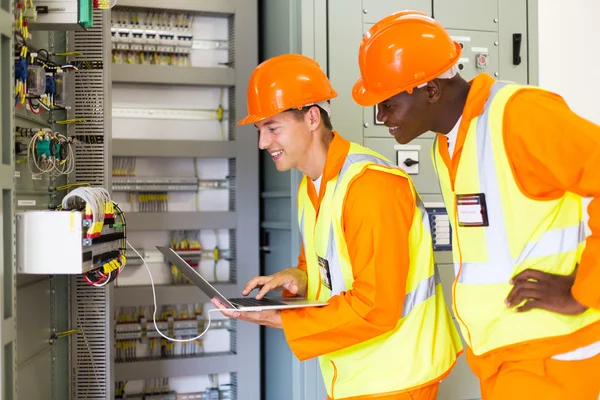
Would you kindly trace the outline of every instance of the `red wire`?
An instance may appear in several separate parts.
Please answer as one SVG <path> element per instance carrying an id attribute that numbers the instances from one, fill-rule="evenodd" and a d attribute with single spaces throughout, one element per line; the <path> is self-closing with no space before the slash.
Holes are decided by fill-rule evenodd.
<path id="1" fill-rule="evenodd" d="M 37 113 L 35 110 L 32 104 L 32 103 L 31 99 L 28 99 L 28 104 L 29 102 L 30 109 L 33 113 L 37 115 L 41 113 L 41 106 L 38 105 L 38 108 Z"/>
<path id="2" fill-rule="evenodd" d="M 84 278 L 90 285 L 95 285 L 101 283 L 108 278 L 107 277 L 107 276 L 103 274 L 101 279 L 95 282 L 92 282 L 87 276 L 87 274 L 83 274 Z"/>

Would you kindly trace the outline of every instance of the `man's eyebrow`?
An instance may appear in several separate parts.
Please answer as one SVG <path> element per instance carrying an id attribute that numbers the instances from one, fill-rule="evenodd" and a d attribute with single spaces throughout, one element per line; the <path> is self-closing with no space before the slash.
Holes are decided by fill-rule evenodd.
<path id="1" fill-rule="evenodd" d="M 276 124 L 276 121 L 268 121 L 264 123 L 264 126 L 268 126 L 271 125 Z M 255 123 L 254 125 L 258 130 L 258 127 Z"/>

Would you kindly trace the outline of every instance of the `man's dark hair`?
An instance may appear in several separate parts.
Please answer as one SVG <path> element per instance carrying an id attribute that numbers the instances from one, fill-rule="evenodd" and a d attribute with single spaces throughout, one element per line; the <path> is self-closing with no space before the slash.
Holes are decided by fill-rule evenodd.
<path id="1" fill-rule="evenodd" d="M 333 130 L 332 124 L 328 113 L 324 109 L 317 105 L 312 105 L 310 106 L 304 107 L 301 109 L 294 108 L 289 110 L 295 115 L 298 120 L 301 120 L 311 107 L 315 106 L 315 107 L 319 108 L 323 124 L 328 130 Z"/>

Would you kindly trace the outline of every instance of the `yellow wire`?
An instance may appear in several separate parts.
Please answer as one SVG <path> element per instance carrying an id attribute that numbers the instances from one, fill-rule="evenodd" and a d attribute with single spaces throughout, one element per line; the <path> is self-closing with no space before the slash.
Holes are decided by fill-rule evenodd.
<path id="1" fill-rule="evenodd" d="M 72 119 L 66 120 L 56 121 L 56 124 L 63 125 L 65 125 L 75 123 L 84 123 L 87 121 L 84 119 L 78 118 L 80 119 Z"/>
<path id="2" fill-rule="evenodd" d="M 66 56 L 79 55 L 83 55 L 83 53 L 76 51 L 72 52 L 70 52 L 58 53 L 54 54 L 57 56 L 62 56 L 60 57 Z"/>
<path id="3" fill-rule="evenodd" d="M 81 182 L 83 183 L 76 183 L 59 186 L 56 187 L 56 190 L 64 190 L 69 189 L 75 187 L 86 186 L 90 186 L 90 183 L 86 182 Z"/>

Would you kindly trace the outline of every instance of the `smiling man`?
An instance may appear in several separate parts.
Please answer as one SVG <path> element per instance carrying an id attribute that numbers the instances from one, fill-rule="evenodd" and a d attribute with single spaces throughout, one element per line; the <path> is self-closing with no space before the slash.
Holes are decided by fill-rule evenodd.
<path id="1" fill-rule="evenodd" d="M 432 400 L 436 398 L 440 380 L 449 373 L 462 349 L 459 337 L 443 298 L 439 277 L 435 268 L 427 215 L 408 175 L 380 155 L 347 140 L 331 129 L 329 100 L 337 96 L 326 76 L 314 60 L 300 55 L 289 54 L 271 58 L 257 67 L 251 77 L 248 92 L 248 116 L 238 124 L 254 123 L 259 131 L 259 147 L 269 152 L 279 172 L 295 168 L 304 174 L 298 193 L 298 220 L 303 242 L 298 267 L 286 269 L 271 276 L 257 277 L 248 282 L 243 293 L 247 295 L 259 285 L 263 286 L 256 298 L 262 298 L 269 290 L 286 289 L 288 294 L 328 301 L 325 307 L 256 312 L 222 311 L 227 316 L 284 330 L 288 344 L 300 361 L 318 356 L 329 399 Z M 213 298 L 215 306 L 224 309 L 223 305 Z"/>
<path id="2" fill-rule="evenodd" d="M 480 380 L 483 400 L 597 400 L 600 390 L 600 181 L 600 127 L 573 113 L 561 97 L 539 88 L 498 81 L 483 73 L 468 83 L 457 72 L 456 65 L 462 49 L 439 23 L 421 12 L 405 11 L 388 16 L 374 25 L 364 37 L 359 52 L 361 76 L 353 90 L 354 101 L 363 106 L 379 105 L 378 119 L 384 122 L 399 143 L 407 143 L 430 130 L 438 133 L 433 149 L 434 163 L 452 226 L 453 255 L 456 274 L 453 295 L 455 312 L 467 345 L 467 360 Z M 594 197 L 589 207 L 592 234 L 586 241 L 582 216 L 582 197 Z"/>

